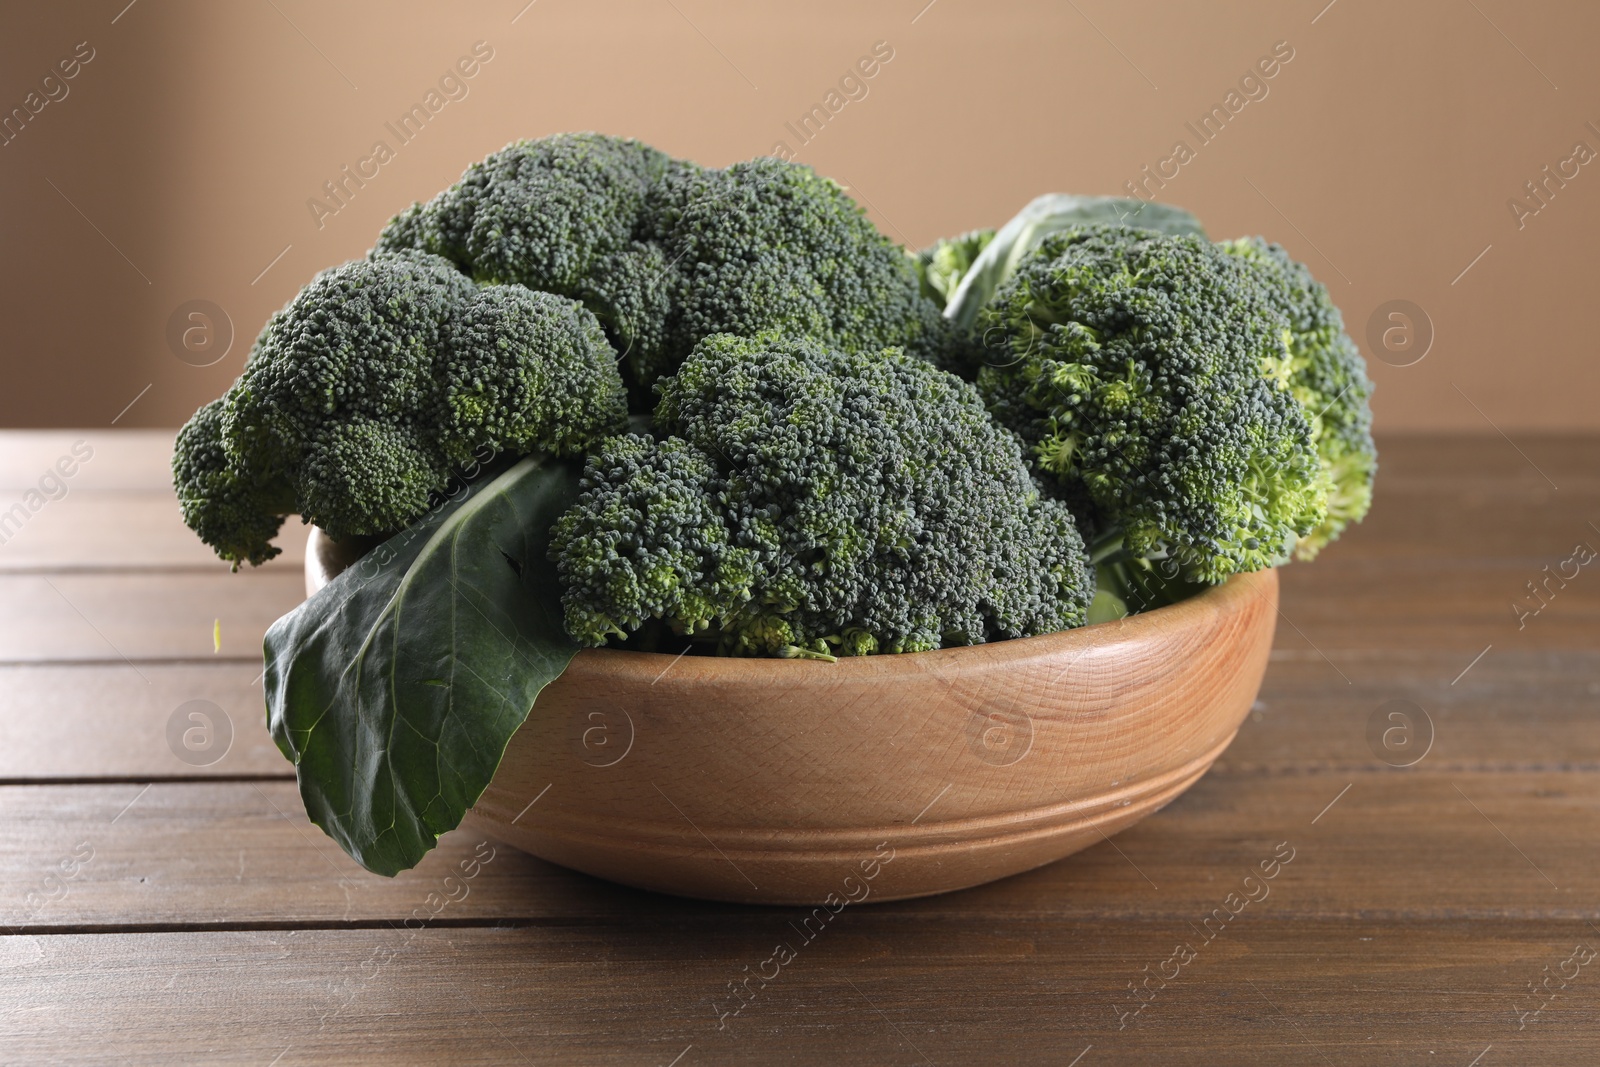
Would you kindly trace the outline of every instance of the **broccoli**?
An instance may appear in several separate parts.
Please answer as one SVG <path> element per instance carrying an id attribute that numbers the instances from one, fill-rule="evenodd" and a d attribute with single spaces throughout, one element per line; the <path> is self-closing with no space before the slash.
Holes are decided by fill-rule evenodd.
<path id="1" fill-rule="evenodd" d="M 626 360 L 642 413 L 652 384 L 680 363 L 701 339 L 720 332 L 751 336 L 771 328 L 810 336 L 850 352 L 896 345 L 936 354 L 952 342 L 952 329 L 939 318 L 939 306 L 921 296 L 916 269 L 902 249 L 880 234 L 839 185 L 804 166 L 766 157 L 715 170 L 672 158 L 639 142 L 586 133 L 517 142 L 470 167 L 455 186 L 393 219 L 378 240 L 377 250 L 420 249 L 444 256 L 478 281 L 513 283 L 578 299 L 597 316 Z"/>
<path id="2" fill-rule="evenodd" d="M 439 367 L 443 407 L 437 443 L 451 461 L 465 465 L 486 447 L 496 454 L 525 455 L 535 451 L 574 456 L 622 424 L 625 414 L 614 354 L 597 319 L 575 301 L 513 285 L 486 285 L 457 307 L 447 329 Z"/>
<path id="3" fill-rule="evenodd" d="M 1176 579 L 1216 583 L 1232 574 L 1277 565 L 1328 519 L 1327 493 L 1309 412 L 1290 387 L 1294 361 L 1276 301 L 1252 264 L 1193 235 L 1169 235 L 1129 227 L 1091 225 L 1052 234 L 1030 253 L 977 316 L 989 348 L 976 382 L 993 414 L 1025 440 L 1039 473 L 1089 501 L 1098 544 L 1116 546 L 1122 557 L 1170 559 Z"/>
<path id="4" fill-rule="evenodd" d="M 721 654 L 829 656 L 914 651 L 1057 631 L 1082 624 L 1094 587 L 1083 543 L 1066 506 L 1038 494 L 1015 439 L 992 422 L 971 385 L 897 349 L 850 353 L 806 339 L 770 333 L 751 338 L 717 334 L 701 342 L 673 375 L 659 382 L 654 439 L 634 434 L 613 438 L 590 455 L 577 501 L 553 529 L 551 551 L 562 580 L 568 630 L 581 642 L 596 646 L 658 620 L 672 631 L 714 642 Z"/>
<path id="5" fill-rule="evenodd" d="M 590 132 L 515 142 L 469 167 L 460 180 L 425 204 L 416 204 L 391 221 L 379 237 L 374 251 L 422 250 L 446 257 L 479 282 L 514 284 L 579 300 L 597 316 L 615 345 L 635 368 L 664 350 L 674 291 L 672 267 L 659 243 L 637 239 L 650 230 L 668 174 L 700 169 L 639 142 Z"/>
<path id="6" fill-rule="evenodd" d="M 426 204 L 416 204 L 389 223 L 377 241 L 377 251 L 419 249 L 443 256 L 480 281 L 518 284 L 534 289 L 582 299 L 588 279 L 610 258 L 627 253 L 645 210 L 645 200 L 673 163 L 669 156 L 638 141 L 590 133 L 557 135 L 537 141 L 518 141 L 470 166 L 459 181 Z"/>
<path id="7" fill-rule="evenodd" d="M 501 453 L 581 454 L 590 443 L 623 427 L 626 415 L 622 382 L 600 325 L 577 301 L 516 286 L 478 286 L 439 256 L 409 252 L 383 253 L 322 272 L 268 322 L 248 358 L 243 374 L 224 397 L 200 410 L 178 437 L 173 473 L 185 520 L 223 559 L 260 564 L 279 552 L 270 542 L 286 514 L 298 513 L 334 538 L 395 532 L 426 512 L 432 497 L 449 488 L 457 467 Z"/>
<path id="8" fill-rule="evenodd" d="M 259 477 L 257 472 L 230 461 L 224 443 L 225 398 L 216 399 L 201 407 L 176 436 L 173 467 L 183 521 L 224 559 L 260 564 L 280 551 L 269 543 L 281 526 L 283 516 L 294 509 L 293 493 L 282 483 Z"/>
<path id="9" fill-rule="evenodd" d="M 710 457 L 688 442 L 670 437 L 658 442 L 643 434 L 625 434 L 604 441 L 589 458 L 580 502 L 559 521 L 552 543 L 561 547 L 568 632 L 599 645 L 609 637 L 626 638 L 650 619 L 670 619 L 682 633 L 704 632 L 729 607 L 749 600 L 763 570 L 757 548 L 734 545 L 715 490 L 720 471 Z"/>
<path id="10" fill-rule="evenodd" d="M 1283 330 L 1289 352 L 1288 387 L 1310 416 L 1311 429 L 1323 471 L 1328 511 L 1322 524 L 1296 543 L 1296 558 L 1311 559 L 1349 524 L 1362 520 L 1370 507 L 1377 460 L 1371 429 L 1371 384 L 1358 348 L 1344 330 L 1342 316 L 1323 285 L 1281 247 L 1258 237 L 1225 242 L 1217 247 L 1255 266 L 1272 302 L 1288 323 Z"/>
<path id="11" fill-rule="evenodd" d="M 921 296 L 915 268 L 904 250 L 879 233 L 841 186 L 806 166 L 760 157 L 722 170 L 687 171 L 668 177 L 662 210 L 655 219 L 655 235 L 676 267 L 673 326 L 666 353 L 640 364 L 640 381 L 646 384 L 669 372 L 705 337 L 725 332 L 750 337 L 767 330 L 809 336 L 847 352 L 903 346 L 920 352 L 941 344 L 945 331 L 937 306 Z"/>

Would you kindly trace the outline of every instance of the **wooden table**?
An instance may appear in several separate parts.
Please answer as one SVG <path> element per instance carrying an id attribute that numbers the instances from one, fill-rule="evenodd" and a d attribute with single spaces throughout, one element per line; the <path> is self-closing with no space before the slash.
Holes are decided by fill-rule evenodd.
<path id="1" fill-rule="evenodd" d="M 1316 562 L 1284 571 L 1282 621 L 1260 703 L 1215 770 L 1169 808 L 1106 844 L 1039 871 L 960 894 L 845 911 L 739 1014 L 718 1023 L 737 983 L 789 935 L 790 911 L 705 904 L 627 891 L 455 833 L 417 869 L 390 881 L 363 872 L 304 818 L 289 767 L 265 735 L 259 678 L 262 630 L 301 598 L 302 527 L 290 529 L 284 556 L 258 571 L 230 575 L 180 524 L 165 472 L 170 434 L 94 432 L 0 434 L 0 516 L 81 438 L 94 454 L 0 546 L 0 1062 L 452 1063 L 1203 1064 L 1567 1064 L 1600 1061 L 1600 895 L 1600 651 L 1600 575 L 1572 560 L 1575 545 L 1600 546 L 1600 440 L 1390 439 L 1372 518 Z M 169 742 L 169 723 L 192 700 L 221 708 L 234 734 L 224 757 Z M 1208 941 L 1202 928 L 1259 862 L 1292 849 L 1267 898 L 1249 904 Z M 464 884 L 446 877 L 472 856 L 489 857 Z"/>

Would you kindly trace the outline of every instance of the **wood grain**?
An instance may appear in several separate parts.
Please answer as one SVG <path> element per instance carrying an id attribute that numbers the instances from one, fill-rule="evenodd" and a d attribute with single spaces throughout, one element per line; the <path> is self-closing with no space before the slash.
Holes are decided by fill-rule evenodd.
<path id="1" fill-rule="evenodd" d="M 80 462 L 66 481 L 70 492 L 113 490 L 170 490 L 172 483 L 170 463 L 175 432 L 162 430 L 111 430 L 100 428 L 43 431 L 0 430 L 0 492 L 13 499 L 27 489 L 37 487 L 42 476 L 52 470 L 66 470 L 55 466 L 63 457 L 75 458 L 72 447 L 82 441 L 93 454 Z"/>
<path id="2" fill-rule="evenodd" d="M 1415 477 L 1437 483 L 1455 483 L 1465 488 L 1483 484 L 1542 485 L 1564 491 L 1586 482 L 1592 484 L 1600 467 L 1600 436 L 1539 433 L 1518 433 L 1514 442 L 1486 430 L 1484 434 L 1379 435 L 1380 468 L 1379 487 L 1390 477 Z"/>
<path id="3" fill-rule="evenodd" d="M 144 663 L 137 667 L 121 662 L 99 664 L 0 666 L 0 782 L 106 778 L 138 780 L 223 776 L 288 777 L 294 772 L 267 735 L 260 665 L 251 661 L 188 664 Z M 207 701 L 226 718 L 231 741 L 203 752 L 186 750 L 187 761 L 176 756 L 167 732 L 174 717 L 189 723 L 181 709 L 191 701 Z"/>
<path id="4" fill-rule="evenodd" d="M 0 601 L 11 610 L 0 614 L 0 662 L 75 661 L 137 662 L 148 660 L 203 660 L 221 656 L 260 663 L 261 643 L 268 625 L 303 600 L 303 575 L 290 570 L 278 569 L 251 574 L 140 571 L 110 575 L 72 573 L 0 574 Z M 213 642 L 220 623 L 220 650 Z"/>
<path id="5" fill-rule="evenodd" d="M 1501 642 L 1462 675 L 1472 656 L 1429 652 L 1376 656 L 1346 661 L 1350 684 L 1340 682 L 1317 656 L 1275 652 L 1258 702 L 1233 745 L 1219 760 L 1216 768 L 1241 773 L 1292 773 L 1372 769 L 1377 760 L 1367 734 L 1368 722 L 1391 700 L 1411 701 L 1428 717 L 1418 724 L 1433 735 L 1432 749 L 1411 773 L 1443 774 L 1503 771 L 1600 770 L 1600 732 L 1593 728 L 1600 713 L 1600 656 L 1592 652 L 1521 649 Z"/>
<path id="6" fill-rule="evenodd" d="M 1066 1064 L 1092 1047 L 1079 1063 L 1199 1064 L 1466 1064 L 1492 1045 L 1492 1062 L 1534 1065 L 1587 1063 L 1600 1038 L 1600 983 L 1589 971 L 1521 1031 L 1517 1012 L 1531 1010 L 1524 986 L 1595 935 L 1580 923 L 1547 921 L 1415 922 L 1284 920 L 1273 916 L 1270 898 L 1208 943 L 1184 921 L 1137 923 L 1007 920 L 932 925 L 872 909 L 846 910 L 806 941 L 782 913 L 739 914 L 667 926 L 617 915 L 607 923 L 512 928 L 67 935 L 13 940 L 5 964 L 31 978 L 0 1022 L 7 1053 L 25 1062 L 92 1062 L 109 1047 L 128 1063 L 516 1063 L 554 1064 L 802 1062 Z M 1200 943 L 1191 960 L 1140 1012 L 1129 986 L 1173 958 L 1175 944 Z M 761 972 L 775 976 L 763 989 L 757 977 L 741 1013 L 730 985 Z M 780 941 L 795 950 L 787 966 L 767 965 Z"/>
<path id="7" fill-rule="evenodd" d="M 872 907 L 959 922 L 964 916 L 1135 920 L 1205 914 L 1219 885 L 1242 878 L 1286 840 L 1299 856 L 1272 889 L 1275 913 L 1286 917 L 1591 918 L 1600 899 L 1600 856 L 1571 842 L 1569 826 L 1600 816 L 1600 784 L 1592 773 L 1421 774 L 1372 768 L 1338 774 L 1246 775 L 1213 772 L 1160 813 L 1064 862 L 964 892 Z M 419 868 L 389 880 L 365 873 L 304 817 L 293 782 L 262 781 L 0 787 L 0 884 L 23 888 L 0 904 L 0 926 L 59 929 L 402 921 L 485 837 L 465 829 L 449 835 Z M 738 913 L 720 905 L 629 890 L 504 849 L 454 919 L 560 921 L 616 914 L 704 917 Z M 42 882 L 83 841 L 94 857 L 52 894 Z M 837 880 L 855 871 L 855 863 L 840 862 Z"/>
<path id="8" fill-rule="evenodd" d="M 1388 563 L 1364 561 L 1341 563 L 1331 558 L 1303 566 L 1292 564 L 1282 570 L 1283 608 L 1276 648 L 1318 650 L 1342 668 L 1349 653 L 1371 651 L 1395 653 L 1459 651 L 1463 668 L 1485 644 L 1583 651 L 1600 647 L 1600 575 L 1585 567 L 1566 588 L 1555 592 L 1541 613 L 1521 627 L 1513 604 L 1539 605 L 1527 592 L 1525 583 L 1540 578 L 1543 563 L 1557 564 L 1560 560 L 1528 561 L 1473 560 L 1469 565 L 1450 560 L 1411 560 Z"/>
<path id="9" fill-rule="evenodd" d="M 1580 539 L 1600 547 L 1600 534 L 1589 523 L 1600 523 L 1600 480 L 1568 485 L 1557 493 L 1546 484 L 1488 483 L 1481 480 L 1463 485 L 1411 477 L 1380 480 L 1373 510 L 1359 530 L 1329 546 L 1317 562 L 1357 560 L 1437 560 L 1476 561 L 1488 558 L 1530 561 L 1537 567 L 1565 558 Z"/>
<path id="10" fill-rule="evenodd" d="M 175 496 L 170 489 L 105 492 L 73 489 L 66 497 L 48 502 L 0 545 L 0 571 L 80 571 L 117 572 L 148 569 L 226 573 L 230 567 L 184 526 Z M 264 570 L 296 570 L 301 567 L 308 527 L 291 517 L 275 541 L 284 553 L 262 566 Z"/>

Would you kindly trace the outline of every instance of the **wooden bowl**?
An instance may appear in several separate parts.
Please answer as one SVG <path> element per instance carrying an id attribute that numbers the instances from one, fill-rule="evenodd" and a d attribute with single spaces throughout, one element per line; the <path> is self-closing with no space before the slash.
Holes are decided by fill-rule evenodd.
<path id="1" fill-rule="evenodd" d="M 1229 744 L 1259 691 L 1275 628 L 1278 581 L 1271 570 L 1240 576 L 1185 602 L 1115 622 L 1045 636 L 928 652 L 823 662 L 682 656 L 594 649 L 579 652 L 563 675 L 547 687 L 510 743 L 495 777 L 462 824 L 550 861 L 627 885 L 687 896 L 745 903 L 813 904 L 902 899 L 970 887 L 1061 859 L 1143 819 L 1191 786 Z M 320 588 L 335 563 L 315 531 L 307 556 L 308 589 Z"/>

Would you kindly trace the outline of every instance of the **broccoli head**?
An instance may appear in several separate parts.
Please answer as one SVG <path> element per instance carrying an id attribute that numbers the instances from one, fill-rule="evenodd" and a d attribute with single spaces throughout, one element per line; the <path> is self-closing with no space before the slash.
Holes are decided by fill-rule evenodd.
<path id="1" fill-rule="evenodd" d="M 224 397 L 202 409 L 179 436 L 173 473 L 187 523 L 226 560 L 260 563 L 278 553 L 269 543 L 287 513 L 298 513 L 334 537 L 387 534 L 423 515 L 433 496 L 448 489 L 460 466 L 501 453 L 580 454 L 589 443 L 622 428 L 627 413 L 614 355 L 594 317 L 574 300 L 513 286 L 478 286 L 437 255 L 385 252 L 322 272 L 268 322 L 248 358 L 243 374 Z"/>
<path id="2" fill-rule="evenodd" d="M 455 186 L 395 218 L 378 239 L 378 250 L 419 249 L 444 256 L 478 281 L 513 283 L 578 299 L 597 316 L 625 360 L 641 400 L 658 377 L 670 373 L 704 337 L 719 333 L 754 334 L 773 329 L 810 336 L 850 352 L 896 345 L 933 353 L 952 341 L 937 305 L 922 297 L 915 268 L 901 248 L 880 234 L 842 187 L 805 166 L 766 157 L 716 170 L 677 160 L 640 143 L 586 132 L 515 143 L 470 167 Z"/>
<path id="3" fill-rule="evenodd" d="M 1328 509 L 1324 521 L 1296 545 L 1296 557 L 1310 560 L 1348 525 L 1361 520 L 1370 508 L 1377 458 L 1371 432 L 1370 383 L 1360 351 L 1344 329 L 1342 317 L 1324 286 L 1282 248 L 1257 237 L 1221 243 L 1220 249 L 1255 266 L 1272 304 L 1285 319 L 1284 340 L 1289 352 L 1288 386 L 1310 417 L 1310 426 L 1323 472 Z"/>
<path id="4" fill-rule="evenodd" d="M 1326 487 L 1308 413 L 1291 388 L 1293 359 L 1274 300 L 1252 265 L 1195 235 L 1169 235 L 1121 226 L 1082 226 L 1051 235 L 1024 259 L 978 315 L 988 352 L 976 380 L 992 412 L 1028 444 L 1038 472 L 1087 497 L 1102 535 L 1120 534 L 1123 550 L 1139 558 L 1171 558 L 1183 580 L 1209 582 L 1284 562 L 1299 539 L 1320 528 L 1327 518 Z"/>
<path id="5" fill-rule="evenodd" d="M 674 375 L 661 381 L 655 427 L 662 437 L 623 436 L 604 443 L 588 460 L 578 500 L 554 527 L 551 553 L 562 579 L 569 633 L 591 646 L 659 620 L 676 632 L 715 640 L 720 652 L 741 655 L 850 655 L 921 650 L 1052 632 L 1082 624 L 1094 589 L 1084 545 L 1066 506 L 1039 496 L 1014 438 L 990 420 L 973 386 L 897 349 L 848 353 L 808 340 L 766 333 L 753 339 L 718 334 L 701 342 Z"/>

